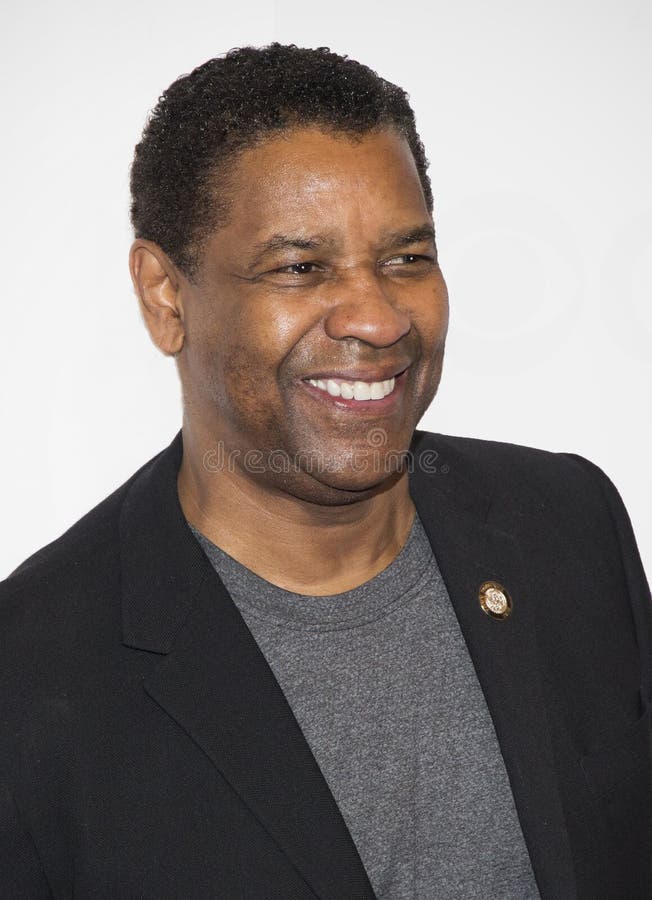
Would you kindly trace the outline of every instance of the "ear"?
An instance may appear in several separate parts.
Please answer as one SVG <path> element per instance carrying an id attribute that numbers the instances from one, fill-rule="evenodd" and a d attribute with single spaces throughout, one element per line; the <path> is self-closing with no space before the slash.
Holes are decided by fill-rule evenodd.
<path id="1" fill-rule="evenodd" d="M 183 310 L 181 301 L 180 276 L 175 266 L 157 244 L 148 240 L 136 239 L 131 247 L 129 259 L 130 272 L 135 292 L 139 298 L 142 315 L 151 338 L 155 345 L 166 355 L 178 355 L 184 343 Z"/>

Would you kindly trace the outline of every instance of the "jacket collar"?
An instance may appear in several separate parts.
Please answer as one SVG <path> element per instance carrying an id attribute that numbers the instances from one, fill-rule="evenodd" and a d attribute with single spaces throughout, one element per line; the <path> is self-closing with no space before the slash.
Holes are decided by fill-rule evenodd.
<path id="1" fill-rule="evenodd" d="M 191 735 L 282 848 L 319 898 L 373 898 L 373 891 L 343 819 L 278 683 L 229 595 L 187 525 L 177 494 L 177 476 L 183 448 L 181 431 L 169 446 L 138 473 L 124 502 L 120 522 L 123 593 L 123 640 L 128 646 L 162 655 L 160 664 L 144 685 L 147 692 Z M 481 475 L 460 461 L 446 462 L 452 439 L 418 433 L 413 444 L 411 492 L 451 598 L 493 719 L 541 895 L 575 897 L 571 857 L 558 793 L 540 679 L 533 604 L 537 601 L 514 534 L 492 523 L 493 502 Z M 512 593 L 515 612 L 502 622 L 485 616 L 478 603 L 478 586 L 485 580 L 498 580 Z"/>
<path id="2" fill-rule="evenodd" d="M 194 605 L 199 589 L 211 568 L 201 548 L 188 527 L 178 496 L 177 477 L 183 454 L 182 432 L 179 431 L 168 447 L 155 457 L 137 473 L 122 506 L 119 525 L 121 550 L 123 639 L 127 646 L 162 654 L 170 651 L 179 632 Z"/>

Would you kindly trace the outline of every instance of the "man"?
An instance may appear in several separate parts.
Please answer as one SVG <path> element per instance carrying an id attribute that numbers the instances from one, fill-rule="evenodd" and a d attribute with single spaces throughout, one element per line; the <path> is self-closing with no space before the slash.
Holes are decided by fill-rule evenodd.
<path id="1" fill-rule="evenodd" d="M 414 431 L 439 384 L 447 325 L 447 291 L 437 260 L 427 164 L 405 93 L 357 63 L 323 50 L 274 46 L 233 51 L 176 81 L 162 96 L 136 149 L 132 173 L 132 278 L 152 341 L 176 360 L 183 390 L 183 428 L 170 445 L 65 534 L 21 565 L 2 585 L 2 820 L 0 864 L 2 897 L 251 898 L 643 898 L 652 896 L 650 869 L 652 630 L 649 593 L 625 509 L 606 475 L 580 457 Z"/>

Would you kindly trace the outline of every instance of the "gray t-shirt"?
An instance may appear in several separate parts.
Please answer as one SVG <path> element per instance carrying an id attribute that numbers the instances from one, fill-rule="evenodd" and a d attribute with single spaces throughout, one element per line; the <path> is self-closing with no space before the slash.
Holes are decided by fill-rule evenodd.
<path id="1" fill-rule="evenodd" d="M 341 811 L 379 900 L 475 900 L 531 900 L 539 897 L 494 728 L 460 628 L 423 527 L 417 517 L 405 546 L 388 568 L 358 588 L 333 596 L 303 596 L 282 589 L 255 575 L 190 526 L 229 591 L 279 683 Z"/>

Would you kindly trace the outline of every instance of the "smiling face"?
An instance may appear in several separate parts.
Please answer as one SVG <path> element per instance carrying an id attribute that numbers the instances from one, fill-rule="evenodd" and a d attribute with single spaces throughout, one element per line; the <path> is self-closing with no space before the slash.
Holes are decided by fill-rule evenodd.
<path id="1" fill-rule="evenodd" d="M 183 388 L 186 419 L 207 443 L 221 441 L 230 461 L 256 480 L 318 503 L 347 502 L 388 481 L 439 384 L 448 318 L 447 291 L 436 258 L 433 228 L 410 149 L 394 131 L 373 132 L 359 138 L 302 128 L 265 141 L 241 155 L 228 179 L 230 211 L 227 222 L 208 240 L 197 279 L 182 284 L 184 346 L 177 358 Z"/>

